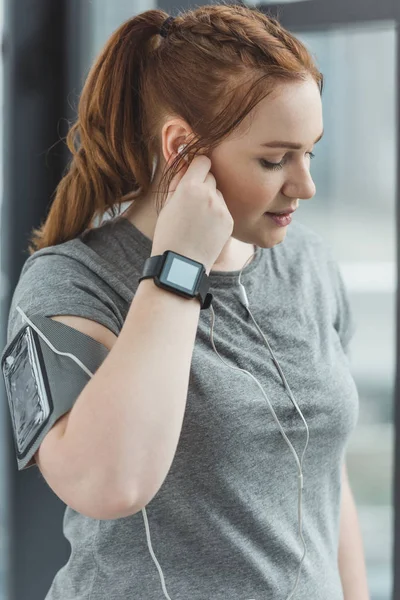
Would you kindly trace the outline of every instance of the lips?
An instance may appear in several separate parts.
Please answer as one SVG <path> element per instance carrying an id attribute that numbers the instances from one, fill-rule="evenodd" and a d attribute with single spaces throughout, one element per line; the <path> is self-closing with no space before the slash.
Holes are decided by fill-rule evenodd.
<path id="1" fill-rule="evenodd" d="M 264 214 L 268 215 L 275 215 L 278 217 L 285 217 L 292 214 L 297 209 L 293 208 L 284 212 L 275 213 L 273 212 L 269 212 L 269 211 Z"/>
<path id="2" fill-rule="evenodd" d="M 268 211 L 268 214 L 273 214 L 279 216 L 284 216 L 292 213 L 295 212 L 296 209 L 294 208 L 281 212 L 272 212 Z"/>

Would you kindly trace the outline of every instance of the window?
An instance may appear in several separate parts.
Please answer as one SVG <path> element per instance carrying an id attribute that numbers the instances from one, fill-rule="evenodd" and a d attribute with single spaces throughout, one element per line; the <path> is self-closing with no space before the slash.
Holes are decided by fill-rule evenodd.
<path id="1" fill-rule="evenodd" d="M 365 548 L 371 600 L 390 600 L 392 584 L 392 482 L 394 434 L 392 419 L 395 369 L 396 297 L 396 119 L 395 114 L 396 92 L 396 32 L 394 24 L 389 22 L 362 27 L 330 30 L 297 35 L 313 53 L 326 79 L 323 97 L 325 135 L 316 147 L 311 169 L 318 191 L 311 201 L 301 202 L 295 218 L 321 234 L 333 248 L 346 283 L 358 329 L 351 345 L 351 367 L 360 395 L 360 415 L 358 425 L 350 441 L 347 453 L 349 476 L 357 505 Z"/>

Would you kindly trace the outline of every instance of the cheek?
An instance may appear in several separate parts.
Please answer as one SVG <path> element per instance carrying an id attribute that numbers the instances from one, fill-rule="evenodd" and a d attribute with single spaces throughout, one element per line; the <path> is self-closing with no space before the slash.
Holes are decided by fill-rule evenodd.
<path id="1" fill-rule="evenodd" d="M 260 167 L 259 169 L 253 169 L 252 176 L 248 179 L 249 200 L 256 210 L 260 208 L 266 211 L 271 204 L 279 194 L 283 183 L 282 174 L 280 171 L 269 171 Z"/>
<path id="2" fill-rule="evenodd" d="M 210 155 L 212 162 L 211 171 L 216 179 L 217 187 L 221 192 L 230 211 L 233 216 L 254 212 L 265 212 L 274 200 L 281 187 L 281 173 L 263 169 L 256 164 L 249 163 L 246 165 L 239 161 L 237 164 L 226 160 L 217 155 Z"/>
<path id="3" fill-rule="evenodd" d="M 276 207 L 276 198 L 279 194 L 281 187 L 280 173 L 272 173 L 261 171 L 253 171 L 251 177 L 244 178 L 237 182 L 235 193 L 242 210 L 245 213 L 258 215 L 267 211 L 272 207 Z"/>

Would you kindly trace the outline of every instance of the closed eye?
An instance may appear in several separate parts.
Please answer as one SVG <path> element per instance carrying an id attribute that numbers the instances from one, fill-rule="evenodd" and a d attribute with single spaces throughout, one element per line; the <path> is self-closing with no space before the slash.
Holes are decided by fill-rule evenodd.
<path id="1" fill-rule="evenodd" d="M 281 169 L 284 165 L 286 161 L 284 159 L 278 163 L 274 163 L 266 160 L 264 159 L 260 159 L 260 162 L 263 167 L 270 170 L 277 170 Z M 310 159 L 313 159 L 315 157 L 315 153 L 310 152 L 305 153 L 310 156 Z"/>

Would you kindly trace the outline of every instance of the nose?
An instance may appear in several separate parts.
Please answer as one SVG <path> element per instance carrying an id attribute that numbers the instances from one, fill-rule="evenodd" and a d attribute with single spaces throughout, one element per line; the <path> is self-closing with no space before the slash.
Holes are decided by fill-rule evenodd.
<path id="1" fill-rule="evenodd" d="M 316 194 L 316 187 L 310 173 L 308 166 L 304 165 L 294 167 L 292 171 L 289 174 L 282 188 L 282 192 L 286 197 L 300 199 L 310 199 Z"/>

